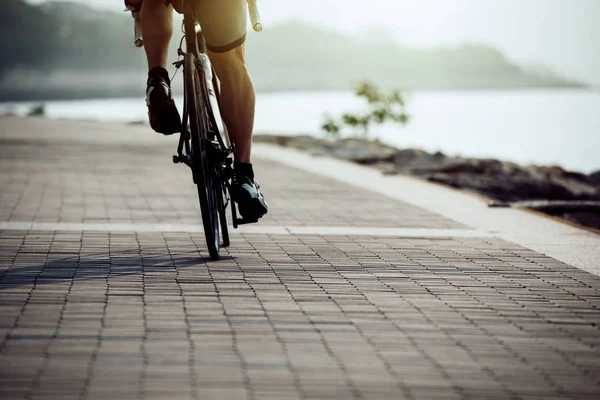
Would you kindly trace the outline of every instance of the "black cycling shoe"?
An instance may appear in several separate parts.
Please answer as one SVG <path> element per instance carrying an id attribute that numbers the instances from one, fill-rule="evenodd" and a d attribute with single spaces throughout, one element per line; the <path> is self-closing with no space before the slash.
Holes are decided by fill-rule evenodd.
<path id="1" fill-rule="evenodd" d="M 170 135 L 174 133 L 181 132 L 181 118 L 172 96 L 171 88 L 168 81 L 159 76 L 153 76 L 148 78 L 146 96 L 146 101 L 148 108 L 149 121 L 152 129 L 165 135 Z"/>
<path id="2" fill-rule="evenodd" d="M 237 179 L 232 182 L 231 193 L 232 199 L 237 203 L 239 213 L 243 220 L 250 222 L 255 222 L 262 217 L 268 212 L 268 205 L 259 189 L 260 187 L 256 181 L 246 178 L 239 180 Z"/>

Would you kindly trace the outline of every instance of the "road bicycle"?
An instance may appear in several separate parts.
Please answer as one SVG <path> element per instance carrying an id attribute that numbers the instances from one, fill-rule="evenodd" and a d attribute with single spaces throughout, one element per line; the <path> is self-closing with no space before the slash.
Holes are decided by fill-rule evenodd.
<path id="1" fill-rule="evenodd" d="M 194 10 L 194 1 L 184 1 L 183 6 L 183 34 L 178 51 L 179 60 L 173 63 L 177 69 L 183 68 L 184 94 L 184 102 L 181 131 L 177 148 L 177 154 L 173 156 L 173 162 L 187 165 L 191 169 L 194 184 L 196 184 L 204 230 L 209 254 L 212 259 L 219 259 L 220 247 L 227 247 L 230 243 L 226 212 L 227 206 L 231 204 L 232 219 L 233 227 L 258 221 L 238 218 L 237 205 L 231 198 L 230 192 L 233 176 L 234 147 L 231 143 L 219 109 L 219 82 L 206 53 L 206 43 Z M 255 0 L 247 0 L 253 30 L 260 31 L 262 27 Z M 143 44 L 141 25 L 138 15 L 133 13 L 135 21 L 135 45 L 140 48 Z M 181 48 L 185 41 L 185 51 Z"/>

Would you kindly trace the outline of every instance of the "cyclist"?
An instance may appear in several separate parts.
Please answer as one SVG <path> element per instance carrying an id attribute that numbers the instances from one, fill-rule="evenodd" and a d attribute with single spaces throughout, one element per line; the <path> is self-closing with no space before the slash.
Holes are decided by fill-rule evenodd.
<path id="1" fill-rule="evenodd" d="M 133 11 L 139 11 L 149 71 L 147 83 L 146 99 L 151 127 L 157 132 L 168 135 L 181 131 L 181 118 L 172 97 L 169 74 L 166 69 L 169 43 L 173 32 L 173 6 L 178 11 L 183 12 L 183 1 L 194 1 L 196 6 L 196 14 L 205 37 L 209 57 L 221 84 L 220 109 L 231 140 L 235 145 L 234 180 L 231 193 L 238 206 L 242 218 L 250 220 L 258 219 L 267 213 L 268 207 L 255 179 L 251 159 L 251 150 L 255 108 L 255 94 L 253 85 L 245 64 L 244 44 L 246 36 L 246 0 L 125 0 L 126 7 Z"/>

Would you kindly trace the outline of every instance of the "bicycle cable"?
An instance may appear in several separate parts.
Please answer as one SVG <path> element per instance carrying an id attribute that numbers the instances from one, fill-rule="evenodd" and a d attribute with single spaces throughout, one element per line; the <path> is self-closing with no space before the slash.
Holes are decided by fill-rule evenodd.
<path id="1" fill-rule="evenodd" d="M 172 83 L 175 78 L 179 69 L 182 64 L 180 63 L 182 55 L 183 52 L 181 48 L 183 43 L 183 41 L 185 38 L 185 36 L 182 36 L 182 37 L 179 44 L 177 54 L 178 52 L 178 57 L 176 62 L 174 63 L 173 63 L 176 67 L 175 71 L 172 77 L 170 78 Z"/>

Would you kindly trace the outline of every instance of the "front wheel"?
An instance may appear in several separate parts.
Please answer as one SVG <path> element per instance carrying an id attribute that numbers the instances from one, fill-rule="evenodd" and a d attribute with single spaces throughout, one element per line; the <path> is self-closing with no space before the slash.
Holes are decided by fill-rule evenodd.
<path id="1" fill-rule="evenodd" d="M 214 173 L 209 156 L 211 143 L 209 138 L 211 137 L 208 105 L 205 101 L 205 91 L 204 77 L 201 77 L 196 64 L 196 59 L 194 55 L 187 53 L 184 66 L 185 94 L 185 100 L 191 133 L 194 183 L 196 183 L 207 247 L 211 258 L 218 259 L 220 247 L 219 238 L 219 218 L 218 214 L 220 189 L 220 183 Z"/>

